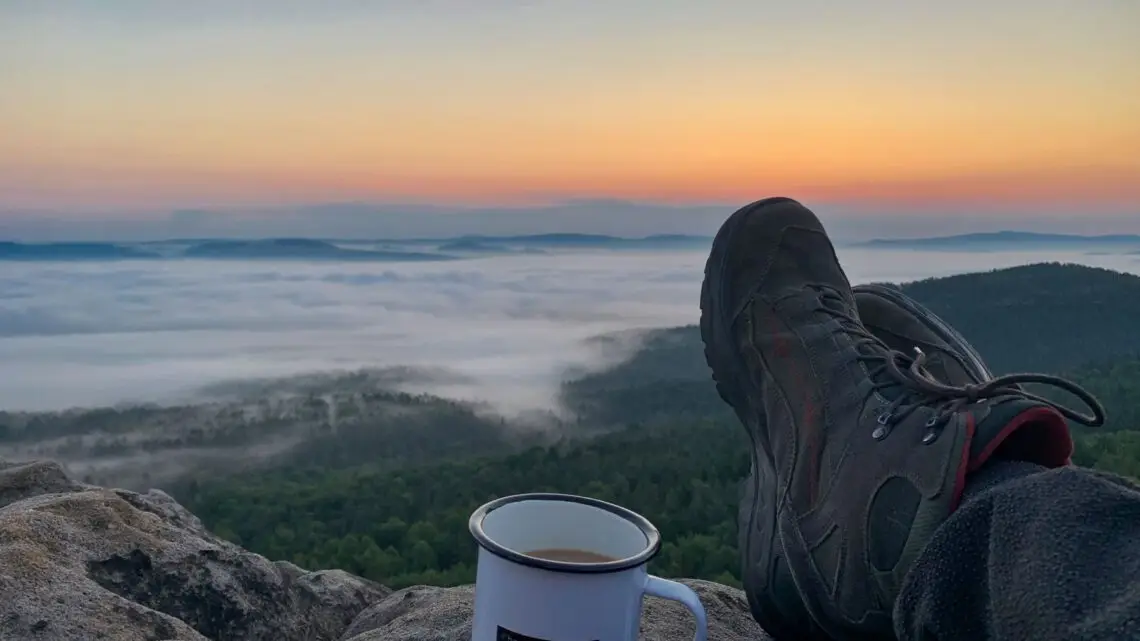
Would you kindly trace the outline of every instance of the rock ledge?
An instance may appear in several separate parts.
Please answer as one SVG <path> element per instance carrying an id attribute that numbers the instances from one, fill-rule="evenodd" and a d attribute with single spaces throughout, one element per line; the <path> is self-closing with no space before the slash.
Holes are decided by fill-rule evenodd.
<path id="1" fill-rule="evenodd" d="M 0 463 L 0 639 L 70 641 L 248 640 L 253 641 L 461 641 L 469 640 L 473 587 L 413 587 L 394 593 L 380 584 L 337 570 L 308 572 L 288 562 L 273 562 L 217 537 L 205 529 L 198 519 L 161 490 L 138 493 L 75 483 L 55 462 Z M 762 641 L 767 638 L 751 618 L 742 592 L 722 585 L 700 581 L 684 581 L 699 593 L 710 618 L 710 639 L 717 641 Z M 692 637 L 692 618 L 677 604 L 650 597 L 645 604 L 641 637 L 649 641 L 686 641 Z"/>

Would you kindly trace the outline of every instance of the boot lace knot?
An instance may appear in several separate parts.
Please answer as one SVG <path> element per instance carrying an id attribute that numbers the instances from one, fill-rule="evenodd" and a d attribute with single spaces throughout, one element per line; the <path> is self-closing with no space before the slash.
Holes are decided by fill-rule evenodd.
<path id="1" fill-rule="evenodd" d="M 913 357 L 892 349 L 866 329 L 852 311 L 855 305 L 839 292 L 829 287 L 819 287 L 819 310 L 837 320 L 841 330 L 852 339 L 856 360 L 864 364 L 874 384 L 869 393 L 878 393 L 890 400 L 878 417 L 871 436 L 877 440 L 885 439 L 896 425 L 922 407 L 932 409 L 933 413 L 924 423 L 926 433 L 921 441 L 926 445 L 935 442 L 943 429 L 958 413 L 972 404 L 1001 397 L 1017 397 L 1042 403 L 1055 409 L 1067 419 L 1091 427 L 1103 426 L 1106 418 L 1104 408 L 1094 396 L 1075 383 L 1061 377 L 1035 373 L 1018 373 L 1005 375 L 977 384 L 953 385 L 940 381 L 925 368 L 926 354 L 916 346 Z M 1045 385 L 1068 392 L 1077 398 L 1091 410 L 1091 414 L 1080 413 L 1062 404 L 1017 387 L 1025 383 Z"/>

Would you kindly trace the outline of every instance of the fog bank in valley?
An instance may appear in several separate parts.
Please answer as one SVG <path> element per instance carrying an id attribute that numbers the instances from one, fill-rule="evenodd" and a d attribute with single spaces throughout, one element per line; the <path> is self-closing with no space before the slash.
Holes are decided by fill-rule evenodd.
<path id="1" fill-rule="evenodd" d="M 0 410 L 42 410 L 132 402 L 182 402 L 201 397 L 202 387 L 237 380 L 290 376 L 312 372 L 401 367 L 432 373 L 394 381 L 397 389 L 486 402 L 504 414 L 555 408 L 559 382 L 569 375 L 615 364 L 636 348 L 636 330 L 694 323 L 698 316 L 698 295 L 705 253 L 696 251 L 676 252 L 578 252 L 490 257 L 442 263 L 334 263 L 212 261 L 177 261 L 154 263 L 7 263 L 0 280 Z M 852 282 L 899 281 L 1058 259 L 1140 273 L 1137 256 L 1054 252 L 967 253 L 839 249 Z M 623 331 L 629 340 L 598 342 L 592 336 Z"/>

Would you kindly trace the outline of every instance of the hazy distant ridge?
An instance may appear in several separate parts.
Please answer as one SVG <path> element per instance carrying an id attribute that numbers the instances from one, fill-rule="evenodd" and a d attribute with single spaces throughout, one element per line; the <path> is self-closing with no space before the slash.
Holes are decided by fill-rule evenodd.
<path id="1" fill-rule="evenodd" d="M 88 242 L 30 244 L 0 241 L 0 260 L 111 260 L 161 258 L 159 254 L 135 246 L 110 243 Z"/>
<path id="2" fill-rule="evenodd" d="M 344 248 L 325 241 L 309 239 L 274 239 L 254 241 L 232 240 L 210 241 L 192 245 L 183 252 L 182 256 L 188 258 L 255 259 L 309 259 L 332 260 L 379 260 L 402 261 L 443 260 L 453 258 L 449 255 L 418 252 L 384 251 Z"/>
<path id="3" fill-rule="evenodd" d="M 477 240 L 485 242 L 519 243 L 553 245 L 633 245 L 656 244 L 687 244 L 712 241 L 709 237 L 675 234 L 652 235 L 638 238 L 622 237 L 608 235 L 569 233 L 551 233 L 545 234 L 506 236 L 491 236 L 469 235 L 460 237 L 453 240 Z"/>
<path id="4" fill-rule="evenodd" d="M 1117 235 L 1081 235 L 1040 233 L 1016 231 L 1001 231 L 936 237 L 892 239 L 875 239 L 855 244 L 858 246 L 889 249 L 911 249 L 957 251 L 991 251 L 1017 249 L 1067 248 L 1074 249 L 1108 249 L 1117 250 L 1140 249 L 1140 235 L 1121 234 Z"/>
<path id="5" fill-rule="evenodd" d="M 497 253 L 567 249 L 642 249 L 647 250 L 707 247 L 711 238 L 682 235 L 658 235 L 634 238 L 587 234 L 557 233 L 518 236 L 466 236 L 432 239 L 356 241 L 343 242 L 306 238 L 277 238 L 253 240 L 217 239 L 175 240 L 139 243 L 91 242 L 58 242 L 38 243 L 0 242 L 0 261 L 72 261 L 194 259 L 254 260 L 259 259 L 292 260 L 415 261 L 450 260 L 460 257 L 452 254 Z"/>

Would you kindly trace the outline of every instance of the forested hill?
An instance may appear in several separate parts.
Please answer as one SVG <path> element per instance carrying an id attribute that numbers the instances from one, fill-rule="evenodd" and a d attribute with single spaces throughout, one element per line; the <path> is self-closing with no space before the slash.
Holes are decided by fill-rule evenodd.
<path id="1" fill-rule="evenodd" d="M 997 373 L 1027 370 L 1057 372 L 1084 365 L 1102 363 L 1130 355 L 1140 356 L 1140 276 L 1084 266 L 1060 264 L 1037 264 L 988 272 L 925 280 L 903 285 L 901 289 L 949 322 L 970 340 Z"/>
<path id="2" fill-rule="evenodd" d="M 566 397 L 588 426 L 609 425 L 619 429 L 595 438 L 578 438 L 514 453 L 394 470 L 371 465 L 335 470 L 309 467 L 246 474 L 183 487 L 178 497 L 215 531 L 271 558 L 288 559 L 308 568 L 340 567 L 396 587 L 415 583 L 454 584 L 472 581 L 475 550 L 465 527 L 468 514 L 483 501 L 510 493 L 545 490 L 581 493 L 615 501 L 644 513 L 661 528 L 665 544 L 652 569 L 668 576 L 696 576 L 734 585 L 739 577 L 735 519 L 738 483 L 748 471 L 744 433 L 713 391 L 695 327 L 652 333 L 639 355 L 610 371 L 567 384 Z M 989 322 L 961 323 L 964 333 L 999 370 L 1037 369 L 1070 376 L 1102 398 L 1110 414 L 1110 427 L 1100 431 L 1078 431 L 1077 463 L 1140 477 L 1140 334 L 1130 330 L 1138 317 L 1137 277 L 1074 266 L 1042 265 L 909 284 L 904 288 L 956 324 L 978 315 Z M 1055 316 L 1035 308 L 1039 302 Z"/>
<path id="3" fill-rule="evenodd" d="M 952 324 L 976 347 L 996 374 L 1028 371 L 1072 374 L 1096 387 L 1106 404 L 1119 406 L 1113 417 L 1128 425 L 1140 425 L 1127 417 L 1140 415 L 1140 410 L 1115 400 L 1138 374 L 1135 363 L 1140 361 L 1140 276 L 1078 265 L 1040 264 L 895 285 Z M 644 348 L 629 360 L 605 372 L 565 383 L 563 393 L 568 404 L 593 423 L 639 423 L 701 417 L 730 418 L 731 414 L 712 390 L 698 328 L 690 326 L 652 332 L 645 338 Z"/>

